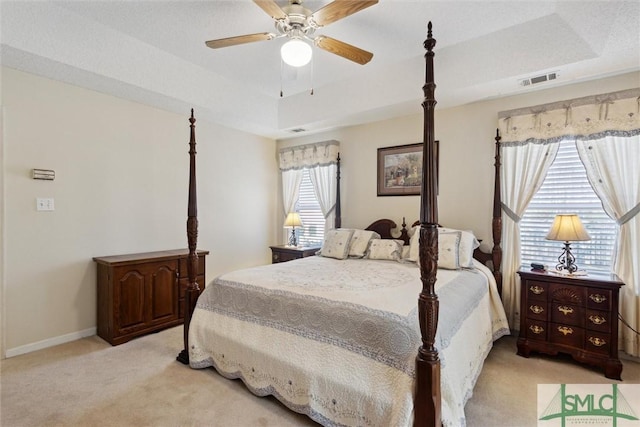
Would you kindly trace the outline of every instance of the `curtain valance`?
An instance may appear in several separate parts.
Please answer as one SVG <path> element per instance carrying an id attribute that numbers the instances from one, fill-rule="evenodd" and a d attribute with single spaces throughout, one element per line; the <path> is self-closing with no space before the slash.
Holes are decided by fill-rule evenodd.
<path id="1" fill-rule="evenodd" d="M 339 151 L 339 142 L 334 140 L 330 140 L 316 143 L 283 148 L 279 152 L 279 167 L 281 171 L 306 168 L 334 164 L 336 163 Z"/>
<path id="2" fill-rule="evenodd" d="M 502 146 L 534 141 L 541 142 L 555 142 L 567 136 L 577 136 L 585 138 L 600 138 L 607 135 L 628 136 L 640 133 L 640 88 L 604 94 L 591 96 L 514 110 L 499 112 L 499 127 L 502 138 Z"/>

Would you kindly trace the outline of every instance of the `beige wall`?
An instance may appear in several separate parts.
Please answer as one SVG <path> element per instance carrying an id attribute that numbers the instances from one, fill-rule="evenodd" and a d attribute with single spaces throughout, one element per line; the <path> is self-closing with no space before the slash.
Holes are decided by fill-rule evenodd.
<path id="1" fill-rule="evenodd" d="M 440 173 L 439 222 L 446 226 L 473 230 L 482 241 L 485 249 L 491 242 L 491 226 L 494 167 L 494 140 L 497 124 L 497 113 L 501 111 L 631 88 L 640 86 L 640 73 L 636 72 L 591 82 L 586 82 L 514 96 L 484 101 L 450 109 L 436 109 L 435 126 L 435 136 L 440 142 Z M 278 141 L 277 148 L 332 139 L 340 141 L 342 164 L 342 197 L 343 227 L 365 227 L 377 218 L 390 218 L 400 224 L 404 215 L 409 224 L 419 218 L 419 196 L 377 197 L 376 184 L 377 175 L 376 166 L 377 148 L 422 142 L 422 114 L 390 120 L 340 129 L 334 131 Z"/>
<path id="2" fill-rule="evenodd" d="M 4 268 L 3 277 L 5 351 L 11 355 L 92 333 L 96 325 L 96 269 L 91 257 L 186 247 L 186 229 L 188 170 L 189 112 L 179 115 L 10 69 L 2 70 L 4 141 Z M 274 156 L 275 141 L 201 121 L 197 121 L 198 158 L 199 248 L 210 250 L 211 254 L 207 259 L 207 280 L 220 273 L 242 267 L 270 262 L 269 245 L 276 241 L 274 227 L 276 208 L 277 167 Z M 54 169 L 56 174 L 55 182 L 30 179 L 32 168 Z M 55 212 L 37 212 L 34 205 L 37 197 L 55 198 Z"/>

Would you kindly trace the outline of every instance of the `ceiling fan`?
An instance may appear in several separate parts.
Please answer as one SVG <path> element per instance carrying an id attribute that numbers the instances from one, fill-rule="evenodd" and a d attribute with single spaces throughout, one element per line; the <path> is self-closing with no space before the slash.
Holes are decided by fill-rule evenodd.
<path id="1" fill-rule="evenodd" d="M 335 54 L 362 65 L 368 63 L 373 57 L 372 53 L 336 39 L 322 35 L 314 36 L 314 32 L 318 29 L 376 4 L 379 0 L 335 0 L 313 13 L 302 5 L 302 0 L 289 0 L 289 4 L 281 8 L 274 0 L 252 0 L 275 20 L 275 26 L 278 33 L 265 32 L 225 38 L 207 41 L 205 45 L 214 49 L 247 43 L 285 37 L 289 39 L 281 48 L 282 61 L 296 67 L 305 66 L 311 59 L 312 49 L 308 42 L 326 51 Z"/>

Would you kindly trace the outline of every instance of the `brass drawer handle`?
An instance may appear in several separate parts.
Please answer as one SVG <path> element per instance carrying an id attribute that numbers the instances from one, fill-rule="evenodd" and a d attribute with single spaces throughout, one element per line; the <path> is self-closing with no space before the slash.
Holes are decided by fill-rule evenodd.
<path id="1" fill-rule="evenodd" d="M 575 310 L 571 307 L 565 306 L 559 306 L 558 309 L 558 311 L 562 312 L 565 316 L 573 313 L 574 311 Z"/>
<path id="2" fill-rule="evenodd" d="M 592 300 L 597 303 L 601 303 L 607 300 L 607 299 L 604 295 L 596 294 L 590 294 L 589 297 Z"/>
<path id="3" fill-rule="evenodd" d="M 600 347 L 606 344 L 606 341 L 598 337 L 590 337 L 589 340 L 594 346 Z"/>
<path id="4" fill-rule="evenodd" d="M 533 325 L 529 328 L 533 333 L 538 334 L 542 334 L 540 333 L 544 332 L 544 328 L 541 327 L 537 325 Z"/>
<path id="5" fill-rule="evenodd" d="M 597 325 L 601 325 L 605 323 L 606 323 L 606 318 L 603 317 L 598 315 L 591 315 L 590 317 L 589 315 L 589 320 L 593 323 Z"/>
<path id="6" fill-rule="evenodd" d="M 539 286 L 535 285 L 530 287 L 530 291 L 535 294 L 538 295 L 542 294 L 544 292 L 544 288 L 543 288 Z"/>
<path id="7" fill-rule="evenodd" d="M 572 328 L 564 326 L 558 326 L 557 330 L 566 336 L 566 335 L 573 334 L 574 330 Z"/>
<path id="8" fill-rule="evenodd" d="M 531 311 L 535 314 L 539 314 L 543 312 L 544 312 L 544 308 L 540 306 L 534 305 L 533 305 L 529 307 L 530 311 Z"/>

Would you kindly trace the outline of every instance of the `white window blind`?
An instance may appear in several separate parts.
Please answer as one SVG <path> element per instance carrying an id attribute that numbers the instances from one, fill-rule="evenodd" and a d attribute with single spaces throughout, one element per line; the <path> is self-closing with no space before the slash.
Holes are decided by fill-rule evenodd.
<path id="1" fill-rule="evenodd" d="M 590 241 L 571 242 L 571 249 L 580 270 L 607 272 L 612 272 L 612 258 L 615 245 L 616 223 L 606 215 L 599 200 L 588 181 L 584 167 L 579 157 L 573 140 L 563 140 L 560 144 L 556 158 L 550 168 L 543 184 L 530 203 L 520 223 L 521 237 L 521 257 L 523 266 L 529 266 L 531 262 L 540 262 L 554 270 L 563 249 L 563 242 L 547 240 L 545 238 L 556 214 L 569 213 L 578 214 L 585 228 L 591 237 Z"/>
<path id="2" fill-rule="evenodd" d="M 298 238 L 298 245 L 302 246 L 321 245 L 324 238 L 324 233 L 325 219 L 318 202 L 312 185 L 308 169 L 304 169 L 303 178 L 300 187 L 299 197 L 296 205 L 296 209 L 299 214 L 303 224 L 303 228 L 296 230 Z"/>

